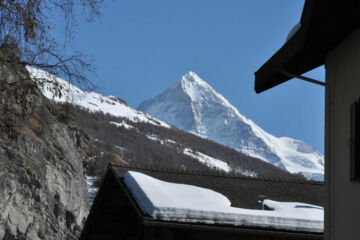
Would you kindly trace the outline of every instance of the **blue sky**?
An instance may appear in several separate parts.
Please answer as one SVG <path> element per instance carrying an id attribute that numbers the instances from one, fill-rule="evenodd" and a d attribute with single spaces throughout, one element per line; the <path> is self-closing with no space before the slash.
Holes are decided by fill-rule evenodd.
<path id="1" fill-rule="evenodd" d="M 160 93 L 190 70 L 195 72 L 232 103 L 242 114 L 251 119 L 268 132 L 277 136 L 286 136 L 303 140 L 313 145 L 323 153 L 324 141 L 324 88 L 319 86 L 297 80 L 293 80 L 260 94 L 254 93 L 254 72 L 284 44 L 287 34 L 300 19 L 304 1 L 299 0 L 174 0 L 120 0 L 106 2 L 100 21 L 89 23 L 80 18 L 74 44 L 75 48 L 94 57 L 98 76 L 89 76 L 105 95 L 116 95 L 127 101 L 130 106 L 137 107 L 139 103 Z M 324 81 L 324 68 L 321 67 L 305 75 Z M 60 38 L 60 31 L 55 28 L 55 36 Z"/>

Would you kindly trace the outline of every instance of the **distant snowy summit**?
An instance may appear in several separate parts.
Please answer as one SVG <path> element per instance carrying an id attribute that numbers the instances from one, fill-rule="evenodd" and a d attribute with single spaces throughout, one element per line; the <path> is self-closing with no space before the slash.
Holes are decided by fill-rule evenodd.
<path id="1" fill-rule="evenodd" d="M 138 110 L 145 112 L 156 118 L 173 125 L 181 129 L 230 147 L 251 156 L 259 158 L 291 173 L 299 173 L 309 179 L 318 180 L 322 181 L 324 177 L 324 157 L 312 146 L 302 141 L 286 137 L 276 137 L 266 132 L 250 120 L 245 117 L 221 95 L 195 73 L 190 71 L 186 74 L 178 81 L 174 83 L 161 94 L 149 100 L 143 102 L 139 105 Z"/>

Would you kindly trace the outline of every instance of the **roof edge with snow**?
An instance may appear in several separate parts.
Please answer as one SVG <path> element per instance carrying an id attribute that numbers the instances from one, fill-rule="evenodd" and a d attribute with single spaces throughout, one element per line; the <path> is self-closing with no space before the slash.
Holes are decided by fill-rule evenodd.
<path id="1" fill-rule="evenodd" d="M 203 187 L 219 185 L 217 189 L 213 189 L 219 192 L 219 188 L 234 192 L 234 190 L 226 189 L 230 186 L 237 189 L 244 187 L 249 187 L 255 191 L 255 197 L 253 200 L 258 208 L 258 193 L 256 192 L 257 186 L 261 186 L 260 192 L 264 192 L 272 199 L 277 199 L 269 193 L 286 195 L 284 199 L 278 198 L 282 201 L 293 200 L 292 194 L 299 195 L 299 191 L 303 196 L 300 202 L 307 202 L 311 204 L 318 205 L 323 202 L 322 198 L 323 184 L 316 182 L 309 184 L 305 182 L 282 182 L 279 180 L 269 181 L 244 177 L 229 177 L 211 174 L 198 175 L 194 172 L 171 169 L 164 169 L 151 167 L 118 166 L 109 165 L 109 167 L 103 178 L 80 237 L 81 240 L 97 237 L 96 239 L 100 239 L 111 236 L 115 238 L 119 236 L 119 225 L 129 224 L 138 231 L 142 231 L 145 229 L 161 229 L 165 228 L 171 231 L 179 232 L 196 232 L 206 239 L 219 233 L 223 239 L 233 239 L 235 236 L 241 238 L 251 238 L 255 240 L 265 239 L 277 240 L 316 239 L 323 239 L 323 233 L 315 232 L 283 230 L 271 228 L 236 226 L 221 224 L 211 224 L 187 222 L 172 222 L 154 218 L 146 214 L 144 214 L 131 193 L 124 183 L 124 175 L 130 170 L 142 172 L 163 180 L 190 184 L 195 183 L 199 183 Z M 269 190 L 273 184 L 280 188 L 276 191 Z M 233 196 L 229 196 L 232 203 L 234 201 Z M 125 229 L 121 228 L 122 235 Z M 293 188 L 297 191 L 292 193 Z M 282 188 L 288 185 L 287 189 Z"/>

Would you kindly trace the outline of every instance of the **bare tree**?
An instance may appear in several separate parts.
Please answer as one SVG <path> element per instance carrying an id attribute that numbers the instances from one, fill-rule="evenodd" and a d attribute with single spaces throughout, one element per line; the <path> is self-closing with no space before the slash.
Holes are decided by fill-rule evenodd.
<path id="1" fill-rule="evenodd" d="M 75 52 L 70 55 L 65 54 L 67 51 L 74 33 L 74 26 L 76 26 L 76 11 L 81 8 L 90 22 L 100 15 L 100 8 L 104 0 L 0 0 L 0 65 L 5 65 L 9 66 L 13 69 L 17 67 L 31 66 L 42 69 L 52 74 L 62 77 L 71 82 L 75 82 L 84 87 L 91 87 L 91 82 L 87 78 L 85 73 L 94 69 L 91 63 L 91 58 L 80 52 Z M 61 44 L 52 37 L 49 33 L 51 28 L 53 28 L 52 15 L 60 14 L 64 21 L 64 43 Z"/>

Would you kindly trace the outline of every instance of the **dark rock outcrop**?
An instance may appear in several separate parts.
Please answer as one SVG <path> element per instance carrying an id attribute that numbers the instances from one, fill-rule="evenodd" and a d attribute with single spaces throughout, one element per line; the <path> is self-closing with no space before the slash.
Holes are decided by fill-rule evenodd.
<path id="1" fill-rule="evenodd" d="M 88 212 L 87 201 L 86 182 L 83 172 L 81 142 L 77 128 L 71 124 L 71 117 L 63 108 L 55 105 L 43 97 L 41 93 L 30 79 L 25 68 L 14 70 L 11 66 L 1 65 L 0 70 L 0 195 L 0 239 L 76 239 Z"/>

